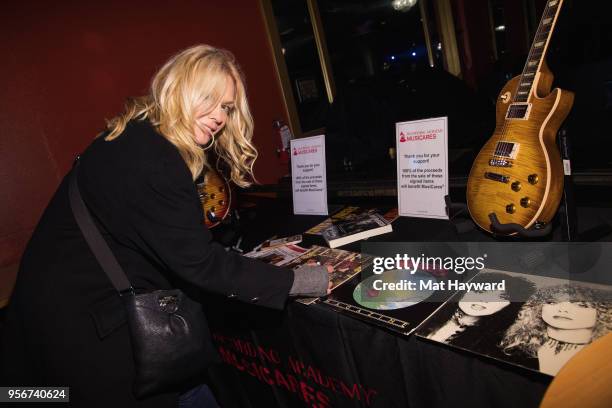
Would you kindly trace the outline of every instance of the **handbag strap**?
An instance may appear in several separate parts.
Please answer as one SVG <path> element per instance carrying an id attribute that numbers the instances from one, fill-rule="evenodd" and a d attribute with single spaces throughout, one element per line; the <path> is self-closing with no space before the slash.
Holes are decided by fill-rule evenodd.
<path id="1" fill-rule="evenodd" d="M 79 165 L 79 160 L 77 159 L 70 176 L 69 191 L 69 200 L 72 211 L 78 225 L 87 243 L 100 265 L 111 281 L 116 290 L 122 295 L 128 292 L 134 293 L 134 291 L 127 277 L 110 248 L 102 236 L 84 202 L 80 193 L 77 181 L 77 177 Z"/>

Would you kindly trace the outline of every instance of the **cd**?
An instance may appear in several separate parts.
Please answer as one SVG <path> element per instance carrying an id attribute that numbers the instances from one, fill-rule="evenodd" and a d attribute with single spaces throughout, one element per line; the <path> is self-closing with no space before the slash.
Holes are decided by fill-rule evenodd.
<path id="1" fill-rule="evenodd" d="M 402 269 L 395 269 L 378 274 L 372 275 L 358 284 L 353 291 L 353 299 L 360 305 L 370 309 L 379 310 L 391 310 L 405 308 L 416 304 L 428 298 L 433 294 L 434 290 L 422 290 L 420 282 L 435 281 L 435 278 L 425 272 L 419 271 L 412 273 L 408 270 Z"/>

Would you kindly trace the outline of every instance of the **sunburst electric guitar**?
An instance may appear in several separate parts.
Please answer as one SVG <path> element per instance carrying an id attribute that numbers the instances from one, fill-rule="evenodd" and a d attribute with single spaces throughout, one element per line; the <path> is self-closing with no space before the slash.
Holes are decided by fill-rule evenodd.
<path id="1" fill-rule="evenodd" d="M 196 183 L 197 190 L 200 198 L 204 215 L 204 222 L 208 228 L 212 228 L 218 225 L 226 218 L 229 213 L 231 200 L 231 191 L 228 183 L 219 173 L 212 169 L 205 169 L 201 183 Z"/>
<path id="2" fill-rule="evenodd" d="M 514 235 L 521 229 L 497 228 L 502 224 L 516 224 L 525 229 L 542 227 L 551 221 L 558 208 L 563 192 L 563 167 L 556 141 L 557 131 L 571 109 L 574 98 L 573 93 L 556 88 L 551 91 L 553 77 L 544 60 L 563 0 L 548 0 L 522 74 L 510 80 L 501 91 L 496 106 L 496 127 L 494 133 L 478 154 L 470 172 L 467 185 L 467 204 L 473 220 L 482 228 L 490 232 Z"/>

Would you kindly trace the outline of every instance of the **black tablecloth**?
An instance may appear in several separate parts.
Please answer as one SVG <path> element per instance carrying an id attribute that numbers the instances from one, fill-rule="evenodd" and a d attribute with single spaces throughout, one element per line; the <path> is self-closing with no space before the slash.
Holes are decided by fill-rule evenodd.
<path id="1" fill-rule="evenodd" d="M 284 312 L 275 312 L 218 299 L 210 310 L 214 336 L 224 363 L 210 370 L 211 383 L 223 407 L 444 407 L 452 406 L 467 407 L 534 407 L 538 405 L 551 378 L 547 376 L 412 336 L 404 336 L 342 314 L 322 304 L 307 306 L 293 302 Z M 285 236 L 301 232 L 326 218 L 314 216 L 290 216 L 290 207 L 283 203 L 271 202 L 249 216 L 243 217 L 244 248 L 248 249 L 272 235 Z M 490 236 L 473 228 L 461 233 L 449 221 L 401 218 L 394 223 L 394 233 L 371 239 L 382 241 L 482 241 L 493 240 Z M 359 251 L 359 242 L 342 248 Z"/>
<path id="2" fill-rule="evenodd" d="M 414 336 L 402 336 L 338 313 L 324 305 L 304 305 L 295 303 L 284 312 L 278 313 L 253 309 L 234 304 L 225 311 L 222 323 L 213 329 L 214 336 L 224 363 L 211 371 L 212 384 L 223 407 L 450 407 L 537 407 L 550 380 L 547 376 L 430 342 Z"/>

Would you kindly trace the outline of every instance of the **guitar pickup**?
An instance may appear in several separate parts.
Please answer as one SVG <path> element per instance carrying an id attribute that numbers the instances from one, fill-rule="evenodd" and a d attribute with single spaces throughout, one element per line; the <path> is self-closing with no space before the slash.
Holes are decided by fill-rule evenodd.
<path id="1" fill-rule="evenodd" d="M 508 161 L 508 159 L 516 159 L 519 151 L 520 145 L 519 143 L 505 141 L 501 141 L 497 143 L 494 155 L 498 157 L 491 159 L 496 160 Z"/>
<path id="2" fill-rule="evenodd" d="M 509 181 L 509 177 L 496 173 L 489 172 L 485 172 L 484 175 L 485 178 L 496 181 L 504 183 L 508 183 Z"/>
<path id="3" fill-rule="evenodd" d="M 514 103 L 509 106 L 506 115 L 506 119 L 517 120 L 525 120 L 529 119 L 530 112 L 531 108 L 531 103 Z"/>
<path id="4" fill-rule="evenodd" d="M 489 161 L 489 165 L 493 167 L 512 167 L 512 162 L 508 160 L 504 159 L 490 159 Z"/>

